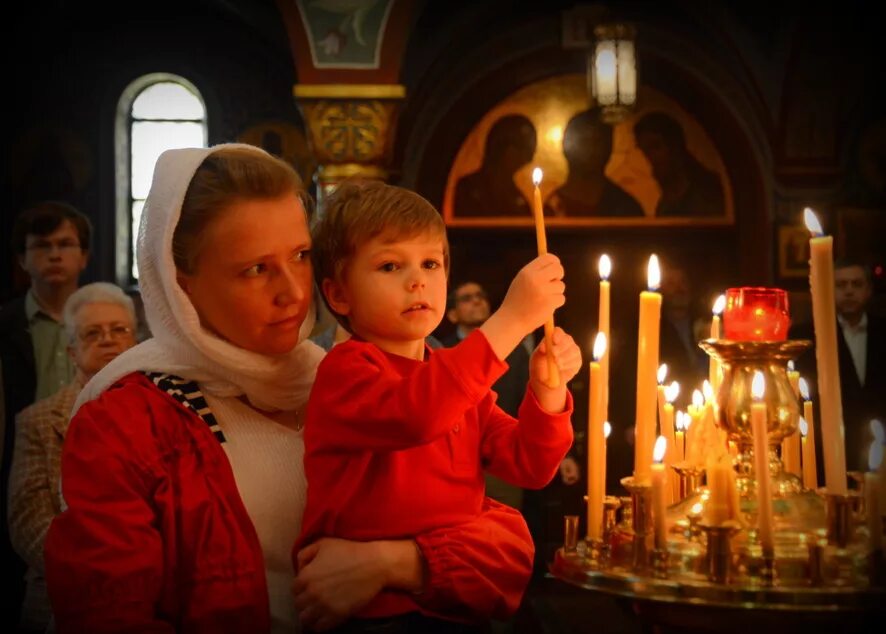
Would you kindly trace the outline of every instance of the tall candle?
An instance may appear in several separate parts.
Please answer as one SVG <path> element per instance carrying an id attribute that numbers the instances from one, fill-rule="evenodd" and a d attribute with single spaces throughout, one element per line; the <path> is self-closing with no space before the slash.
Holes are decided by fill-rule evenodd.
<path id="1" fill-rule="evenodd" d="M 675 432 L 674 415 L 674 407 L 673 402 L 679 394 L 679 382 L 673 381 L 665 390 L 665 403 L 663 409 L 663 416 L 660 422 L 660 433 L 667 439 L 667 448 L 664 461 L 669 481 L 671 481 L 671 492 L 669 498 L 670 502 L 677 501 L 679 492 L 679 479 L 677 473 L 670 467 L 680 461 L 683 457 L 678 457 L 678 449 Z"/>
<path id="2" fill-rule="evenodd" d="M 666 400 L 665 396 L 666 386 L 664 383 L 667 377 L 668 367 L 666 363 L 662 363 L 657 370 L 657 401 L 658 411 L 659 433 L 664 434 L 662 430 L 664 414 L 664 407 Z"/>
<path id="3" fill-rule="evenodd" d="M 817 489 L 817 484 L 816 463 L 814 453 L 814 442 L 810 444 L 807 422 L 805 418 L 801 417 L 798 425 L 801 438 L 803 485 L 805 489 L 812 490 Z"/>
<path id="4" fill-rule="evenodd" d="M 795 365 L 793 361 L 788 361 L 787 366 L 787 374 L 789 382 L 794 393 L 796 398 L 800 398 L 799 385 L 800 373 L 795 369 Z"/>
<path id="5" fill-rule="evenodd" d="M 803 416 L 807 425 L 806 442 L 808 449 L 805 449 L 803 454 L 804 486 L 808 489 L 814 490 L 818 489 L 817 455 L 816 450 L 816 439 L 814 417 L 814 408 L 810 396 L 808 384 L 805 378 L 800 377 L 798 381 L 798 389 L 803 400 Z M 807 461 L 809 465 L 809 483 L 807 484 L 805 480 L 807 471 Z"/>
<path id="6" fill-rule="evenodd" d="M 763 549 L 771 553 L 774 547 L 774 521 L 771 495 L 772 491 L 769 467 L 769 459 L 768 426 L 766 403 L 762 401 L 765 390 L 765 382 L 762 372 L 755 370 L 752 385 L 752 395 L 751 418 L 753 438 L 755 473 L 757 487 L 758 525 L 758 532 Z"/>
<path id="7" fill-rule="evenodd" d="M 720 339 L 721 335 L 721 315 L 725 307 L 726 301 L 725 295 L 721 294 L 715 301 L 712 310 L 712 320 L 711 325 L 710 338 L 715 339 Z M 719 363 L 715 357 L 711 356 L 709 360 L 709 380 L 716 395 L 719 390 L 720 380 L 720 368 Z"/>
<path id="8" fill-rule="evenodd" d="M 658 365 L 660 319 L 662 296 L 656 291 L 660 283 L 660 271 L 657 256 L 651 255 L 648 266 L 647 283 L 648 290 L 641 293 L 640 298 L 638 341 L 638 353 L 636 393 L 634 476 L 637 483 L 648 483 L 650 478 L 656 419 L 656 373 Z"/>
<path id="9" fill-rule="evenodd" d="M 598 269 L 600 277 L 600 293 L 598 319 L 598 331 L 605 336 L 607 343 L 611 341 L 610 328 L 610 286 L 609 277 L 611 273 L 612 264 L 608 255 L 604 254 L 599 258 Z M 608 418 L 609 388 L 609 372 L 610 346 L 606 345 L 606 350 L 600 361 L 603 390 L 603 414 L 604 420 Z"/>
<path id="10" fill-rule="evenodd" d="M 798 429 L 794 433 L 784 438 L 782 444 L 782 459 L 785 472 L 792 474 L 800 478 L 802 472 L 801 467 L 801 459 L 800 434 Z"/>
<path id="11" fill-rule="evenodd" d="M 687 416 L 684 420 L 685 444 L 685 459 L 691 463 L 691 466 L 698 467 L 702 465 L 692 463 L 699 458 L 699 454 L 701 447 L 697 446 L 697 439 L 701 434 L 701 423 L 704 412 L 704 401 L 701 390 L 695 389 L 692 394 L 692 402 L 687 408 Z"/>
<path id="12" fill-rule="evenodd" d="M 655 548 L 661 550 L 666 549 L 667 530 L 666 532 L 667 492 L 670 487 L 666 475 L 666 467 L 661 462 L 666 452 L 667 441 L 664 436 L 659 436 L 656 441 L 653 453 L 653 458 L 655 462 L 651 467 L 653 506 L 654 538 Z"/>
<path id="13" fill-rule="evenodd" d="M 537 242 L 537 249 L 540 256 L 547 253 L 547 245 L 543 212 L 542 199 L 540 189 L 543 174 L 541 169 L 537 167 L 533 170 L 532 178 L 534 186 L 533 203 L 533 212 L 535 223 Z M 552 388 L 558 387 L 560 383 L 559 371 L 551 351 L 553 347 L 552 340 L 554 328 L 553 316 L 544 323 L 544 331 L 548 373 L 546 384 Z"/>
<path id="14" fill-rule="evenodd" d="M 869 448 L 869 467 L 870 471 L 865 474 L 865 507 L 869 537 L 869 547 L 872 552 L 882 550 L 883 543 L 883 522 L 880 505 L 881 489 L 883 485 L 877 472 L 883 461 L 883 445 L 876 437 Z"/>
<path id="15" fill-rule="evenodd" d="M 588 462 L 587 466 L 588 480 L 587 535 L 589 540 L 601 540 L 603 528 L 603 509 L 605 489 L 605 439 L 603 431 L 602 400 L 603 382 L 599 360 L 605 350 L 606 344 L 605 335 L 598 333 L 594 345 L 594 360 L 590 364 L 590 391 L 588 433 Z"/>
<path id="16" fill-rule="evenodd" d="M 806 225 L 813 236 L 810 240 L 810 283 L 813 307 L 813 315 L 816 343 L 815 347 L 817 364 L 826 487 L 831 494 L 847 495 L 847 488 L 844 431 L 837 345 L 835 300 L 834 295 L 833 243 L 832 236 L 824 236 L 817 218 L 808 207 L 804 212 Z"/>
<path id="17" fill-rule="evenodd" d="M 685 460 L 685 422 L 686 414 L 682 411 L 677 411 L 675 417 L 675 439 L 678 446 L 677 453 L 681 462 Z"/>

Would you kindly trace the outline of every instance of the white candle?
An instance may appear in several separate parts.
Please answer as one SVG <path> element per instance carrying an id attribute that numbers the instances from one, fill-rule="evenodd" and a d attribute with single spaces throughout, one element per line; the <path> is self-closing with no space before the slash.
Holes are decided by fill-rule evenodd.
<path id="1" fill-rule="evenodd" d="M 653 447 L 655 440 L 656 416 L 656 371 L 658 364 L 661 308 L 662 296 L 657 291 L 661 276 L 657 256 L 652 255 L 649 260 L 647 276 L 647 291 L 643 291 L 640 296 L 640 314 L 638 334 L 638 354 L 636 392 L 634 465 L 634 478 L 638 484 L 648 484 L 651 472 Z"/>
<path id="2" fill-rule="evenodd" d="M 831 236 L 824 236 L 817 218 L 808 207 L 804 212 L 805 224 L 813 236 L 810 240 L 810 284 L 813 307 L 813 315 L 816 343 L 815 347 L 817 364 L 826 487 L 831 494 L 847 495 L 844 429 L 842 414 L 842 404 L 837 345 L 833 258 L 833 240 Z"/>
<path id="3" fill-rule="evenodd" d="M 655 444 L 653 456 L 655 463 L 651 467 L 652 480 L 653 512 L 655 549 L 663 550 L 667 548 L 667 532 L 666 527 L 667 499 L 668 481 L 666 475 L 665 465 L 661 463 L 666 452 L 667 442 L 664 436 L 659 436 Z"/>
<path id="4" fill-rule="evenodd" d="M 882 537 L 883 527 L 880 503 L 881 485 L 879 475 L 876 473 L 883 461 L 883 445 L 875 438 L 870 447 L 869 456 L 869 472 L 865 474 L 865 509 L 867 517 L 867 524 L 869 535 L 869 546 L 871 551 L 882 550 Z"/>
<path id="5" fill-rule="evenodd" d="M 608 255 L 604 254 L 599 259 L 598 268 L 600 279 L 600 296 L 598 318 L 598 331 L 605 336 L 607 343 L 611 341 L 610 328 L 610 284 L 609 279 L 611 272 L 612 264 Z M 603 414 L 604 420 L 608 418 L 609 386 L 609 372 L 610 346 L 607 344 L 605 352 L 600 360 L 601 374 L 601 379 L 603 383 Z"/>
<path id="6" fill-rule="evenodd" d="M 725 295 L 721 294 L 717 298 L 714 303 L 712 310 L 713 315 L 712 319 L 710 335 L 711 339 L 720 339 L 721 335 L 721 314 L 725 308 L 726 300 Z M 715 394 L 719 391 L 720 381 L 720 369 L 718 361 L 711 355 L 709 362 L 709 379 Z"/>
<path id="7" fill-rule="evenodd" d="M 534 186 L 533 199 L 533 214 L 535 222 L 538 256 L 548 253 L 540 185 L 543 177 L 543 171 L 537 167 L 533 169 L 532 178 Z M 551 352 L 553 348 L 552 340 L 554 329 L 553 316 L 544 323 L 544 336 L 547 362 L 548 376 L 545 382 L 549 387 L 554 388 L 558 387 L 560 383 L 558 367 Z"/>
<path id="8" fill-rule="evenodd" d="M 598 541 L 602 539 L 603 523 L 603 510 L 605 490 L 605 439 L 603 431 L 602 397 L 603 385 L 599 360 L 605 350 L 606 340 L 604 333 L 598 333 L 594 345 L 594 360 L 590 365 L 590 389 L 588 439 L 588 463 L 587 467 L 588 479 L 587 534 L 589 539 Z"/>
<path id="9" fill-rule="evenodd" d="M 808 384 L 805 378 L 800 377 L 798 381 L 798 388 L 803 401 L 803 415 L 807 428 L 805 441 L 808 448 L 804 450 L 803 457 L 804 463 L 803 467 L 804 473 L 804 487 L 813 490 L 818 489 L 818 481 L 815 426 L 814 421 L 814 408 L 810 396 Z M 808 466 L 809 480 L 807 484 L 806 480 L 807 467 L 807 452 L 809 468 Z"/>
<path id="10" fill-rule="evenodd" d="M 758 529 L 761 544 L 764 550 L 771 553 L 774 548 L 774 522 L 771 496 L 772 492 L 769 468 L 769 459 L 768 426 L 766 403 L 762 401 L 765 390 L 765 382 L 762 372 L 755 370 L 752 385 L 752 392 L 751 421 L 752 425 L 756 481 L 757 485 Z"/>

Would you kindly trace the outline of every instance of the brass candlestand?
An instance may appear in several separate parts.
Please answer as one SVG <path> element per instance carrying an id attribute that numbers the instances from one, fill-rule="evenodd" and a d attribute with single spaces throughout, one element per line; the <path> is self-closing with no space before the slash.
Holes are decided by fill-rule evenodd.
<path id="1" fill-rule="evenodd" d="M 609 555 L 602 564 L 588 556 L 589 548 L 558 552 L 552 565 L 554 575 L 575 585 L 654 603 L 697 609 L 700 605 L 743 610 L 770 610 L 816 612 L 824 614 L 886 610 L 886 591 L 879 573 L 883 555 L 869 552 L 866 528 L 860 528 L 859 495 L 834 496 L 804 489 L 798 477 L 784 472 L 777 450 L 784 438 L 797 432 L 800 406 L 787 378 L 786 364 L 811 345 L 808 341 L 751 342 L 707 340 L 699 344 L 720 363 L 724 375 L 716 396 L 715 423 L 738 450 L 733 460 L 740 516 L 722 525 L 708 525 L 703 520 L 709 492 L 701 483 L 702 471 L 685 464 L 675 466 L 681 482 L 681 499 L 667 509 L 667 545 L 652 549 L 651 489 L 628 478 L 621 481 L 630 494 L 628 507 L 622 506 L 622 521 L 604 533 Z M 774 548 L 763 548 L 757 530 L 758 501 L 751 426 L 751 380 L 755 371 L 763 372 L 766 382 L 765 398 L 769 441 L 769 466 L 774 523 Z"/>

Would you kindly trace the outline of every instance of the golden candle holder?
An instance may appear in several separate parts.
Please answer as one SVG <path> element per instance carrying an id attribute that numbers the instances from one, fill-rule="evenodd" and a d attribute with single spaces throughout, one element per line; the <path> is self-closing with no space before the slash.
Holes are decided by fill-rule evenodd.
<path id="1" fill-rule="evenodd" d="M 701 524 L 700 527 L 706 535 L 706 561 L 707 577 L 711 582 L 719 584 L 728 583 L 732 576 L 733 560 L 731 544 L 732 538 L 739 529 L 738 524 L 725 524 L 717 525 Z"/>
<path id="2" fill-rule="evenodd" d="M 559 550 L 551 567 L 555 576 L 582 587 L 664 605 L 696 609 L 703 606 L 735 610 L 777 610 L 781 614 L 791 611 L 850 616 L 886 609 L 886 586 L 877 571 L 882 571 L 882 556 L 870 552 L 866 530 L 857 530 L 862 518 L 854 507 L 859 495 L 835 496 L 804 489 L 799 479 L 784 472 L 777 450 L 785 436 L 796 433 L 800 406 L 787 378 L 786 363 L 810 345 L 808 341 L 738 342 L 708 340 L 701 344 L 712 356 L 716 356 L 723 371 L 715 411 L 715 424 L 726 432 L 727 440 L 738 449 L 733 458 L 738 501 L 736 523 L 712 526 L 703 522 L 710 491 L 701 483 L 703 471 L 684 464 L 674 466 L 681 480 L 681 500 L 667 508 L 666 527 L 667 540 L 664 547 L 652 548 L 651 486 L 638 485 L 631 477 L 621 481 L 631 498 L 622 498 L 621 521 L 604 534 L 609 550 L 596 560 L 565 550 Z M 766 405 L 769 439 L 768 466 L 772 483 L 773 547 L 762 548 L 757 529 L 757 486 L 752 445 L 750 380 L 757 368 L 767 376 Z"/>
<path id="3" fill-rule="evenodd" d="M 579 519 L 579 515 L 566 515 L 564 518 L 564 549 L 571 552 L 575 551 L 577 547 L 578 541 Z"/>
<path id="4" fill-rule="evenodd" d="M 700 488 L 704 474 L 704 470 L 700 468 L 691 467 L 687 462 L 683 462 L 670 466 L 677 473 L 679 480 L 679 494 L 680 500 L 684 500 L 694 494 Z"/>
<path id="5" fill-rule="evenodd" d="M 618 497 L 612 496 L 604 496 L 604 503 L 603 528 L 604 541 L 609 539 L 608 538 L 617 523 L 617 511 L 622 506 L 622 502 Z"/>

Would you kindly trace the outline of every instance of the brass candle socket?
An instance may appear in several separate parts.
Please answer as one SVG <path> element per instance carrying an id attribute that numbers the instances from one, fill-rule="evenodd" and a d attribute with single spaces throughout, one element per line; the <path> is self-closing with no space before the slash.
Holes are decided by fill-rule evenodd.
<path id="1" fill-rule="evenodd" d="M 636 482 L 633 477 L 626 477 L 621 480 L 622 485 L 628 490 L 631 496 L 633 541 L 633 549 L 632 566 L 635 571 L 643 570 L 649 567 L 650 557 L 649 539 L 652 535 L 653 526 L 652 515 L 652 488 L 651 484 Z"/>
<path id="2" fill-rule="evenodd" d="M 829 544 L 843 549 L 851 542 L 854 532 L 853 507 L 857 496 L 849 494 L 843 495 L 827 493 L 826 498 L 827 538 Z"/>
<path id="3" fill-rule="evenodd" d="M 578 543 L 579 515 L 566 515 L 564 518 L 564 549 L 570 552 L 575 551 Z"/>
<path id="4" fill-rule="evenodd" d="M 680 500 L 683 500 L 692 495 L 699 489 L 704 473 L 704 469 L 691 467 L 688 463 L 682 463 L 676 464 L 671 467 L 678 474 L 679 480 L 679 492 Z"/>
<path id="5" fill-rule="evenodd" d="M 706 534 L 706 570 L 708 579 L 714 583 L 723 584 L 730 582 L 732 571 L 732 562 L 733 558 L 731 544 L 733 535 L 738 531 L 738 527 L 731 525 L 718 525 L 700 524 L 700 528 Z"/>
<path id="6" fill-rule="evenodd" d="M 605 496 L 604 500 L 603 533 L 604 541 L 608 541 L 609 536 L 617 523 L 617 512 L 621 504 L 620 498 L 613 496 Z"/>

